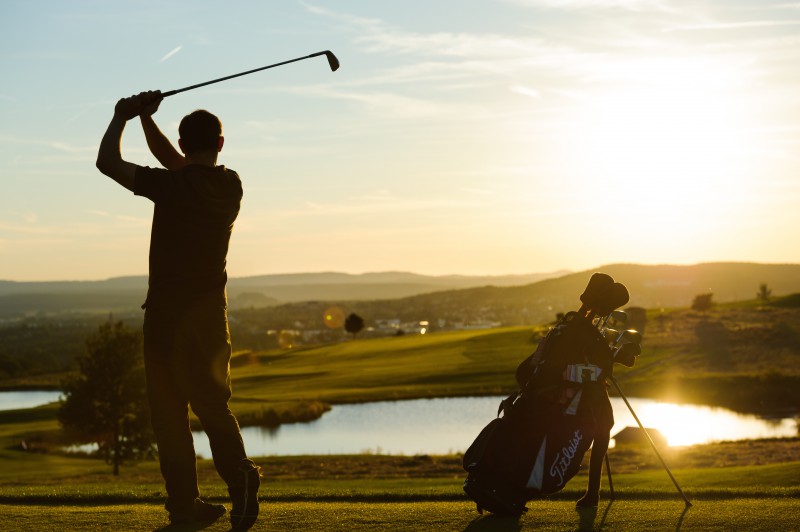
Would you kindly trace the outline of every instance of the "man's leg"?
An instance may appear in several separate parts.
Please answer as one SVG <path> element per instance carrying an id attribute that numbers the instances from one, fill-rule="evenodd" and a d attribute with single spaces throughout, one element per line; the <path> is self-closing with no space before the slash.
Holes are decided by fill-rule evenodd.
<path id="1" fill-rule="evenodd" d="M 190 506 L 199 495 L 197 480 L 195 452 L 188 419 L 188 407 L 189 397 L 184 387 L 180 384 L 182 380 L 174 365 L 174 317 L 165 312 L 154 311 L 148 308 L 145 315 L 144 337 L 145 365 L 148 397 L 152 424 L 158 446 L 161 471 L 166 485 L 167 497 L 166 510 L 173 512 Z"/>
<path id="2" fill-rule="evenodd" d="M 194 309 L 186 334 L 194 339 L 191 361 L 187 363 L 190 386 L 190 402 L 192 409 L 199 419 L 208 437 L 214 462 L 218 472 L 228 486 L 233 504 L 230 516 L 235 527 L 249 528 L 255 521 L 258 511 L 257 493 L 260 483 L 259 468 L 247 458 L 238 422 L 227 404 L 231 396 L 229 363 L 231 355 L 231 347 L 225 305 L 208 305 Z"/>

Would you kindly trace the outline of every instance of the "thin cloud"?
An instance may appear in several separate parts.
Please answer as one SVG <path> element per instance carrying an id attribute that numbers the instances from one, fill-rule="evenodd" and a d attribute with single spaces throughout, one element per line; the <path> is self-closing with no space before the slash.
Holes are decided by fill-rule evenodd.
<path id="1" fill-rule="evenodd" d="M 789 20 L 785 21 L 779 20 L 762 20 L 760 21 L 753 21 L 726 23 L 713 23 L 692 25 L 678 26 L 667 28 L 661 31 L 668 32 L 691 31 L 714 30 L 731 30 L 753 28 L 792 26 L 800 25 L 800 20 Z"/>
<path id="2" fill-rule="evenodd" d="M 515 93 L 528 97 L 533 98 L 537 98 L 535 99 L 541 98 L 541 93 L 536 89 L 520 85 L 515 85 L 510 87 L 510 90 Z"/>
<path id="3" fill-rule="evenodd" d="M 621 9 L 631 11 L 658 10 L 666 10 L 668 6 L 664 0 L 506 0 L 513 4 L 528 7 L 545 7 L 563 9 Z"/>
<path id="4" fill-rule="evenodd" d="M 49 142 L 48 146 L 59 151 L 72 154 L 87 153 L 92 153 L 97 150 L 97 146 L 77 146 L 62 142 L 56 141 L 54 142 Z"/>
<path id="5" fill-rule="evenodd" d="M 440 212 L 444 209 L 465 208 L 475 207 L 474 201 L 443 198 L 394 198 L 391 203 L 387 203 L 387 198 L 367 198 L 362 197 L 339 203 L 324 204 L 308 201 L 303 204 L 305 208 L 276 211 L 270 216 L 290 218 L 313 216 L 344 216 L 366 214 L 381 214 L 418 212 Z"/>
<path id="6" fill-rule="evenodd" d="M 181 44 L 170 51 L 162 57 L 159 61 L 159 63 L 163 62 L 169 59 L 183 49 Z"/>

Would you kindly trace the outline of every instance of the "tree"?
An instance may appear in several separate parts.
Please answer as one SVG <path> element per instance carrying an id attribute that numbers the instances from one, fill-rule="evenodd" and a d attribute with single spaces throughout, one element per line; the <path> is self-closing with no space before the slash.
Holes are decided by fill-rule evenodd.
<path id="1" fill-rule="evenodd" d="M 147 403 L 141 333 L 125 327 L 121 321 L 114 323 L 110 321 L 100 326 L 97 332 L 86 339 L 86 352 L 77 358 L 80 373 L 62 382 L 64 397 L 58 413 L 58 419 L 64 428 L 79 436 L 81 441 L 97 443 L 101 454 L 109 464 L 113 465 L 113 475 L 119 475 L 119 466 L 126 460 L 139 459 L 152 453 L 154 442 Z"/>
<path id="2" fill-rule="evenodd" d="M 764 303 L 768 302 L 772 294 L 771 290 L 766 283 L 761 283 L 759 286 L 759 290 L 757 294 L 757 298 Z"/>
<path id="3" fill-rule="evenodd" d="M 344 326 L 346 331 L 353 334 L 354 340 L 358 332 L 363 329 L 364 325 L 364 319 L 354 313 L 351 313 L 345 320 Z"/>
<path id="4" fill-rule="evenodd" d="M 708 310 L 714 305 L 712 300 L 713 294 L 711 293 L 702 294 L 696 295 L 694 299 L 691 307 L 693 310 L 702 311 Z"/>

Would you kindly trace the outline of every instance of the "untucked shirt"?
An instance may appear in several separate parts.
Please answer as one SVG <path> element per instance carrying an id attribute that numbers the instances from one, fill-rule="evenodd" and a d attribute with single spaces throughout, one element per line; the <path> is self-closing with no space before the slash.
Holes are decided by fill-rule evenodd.
<path id="1" fill-rule="evenodd" d="M 197 298 L 217 291 L 223 296 L 227 280 L 226 257 L 235 219 L 238 214 L 243 193 L 240 179 L 237 173 L 222 166 L 213 167 L 191 164 L 179 170 L 169 170 L 158 168 L 138 167 L 135 174 L 134 194 L 148 198 L 155 203 L 152 227 L 149 260 L 149 289 L 145 306 L 161 303 L 188 303 Z"/>

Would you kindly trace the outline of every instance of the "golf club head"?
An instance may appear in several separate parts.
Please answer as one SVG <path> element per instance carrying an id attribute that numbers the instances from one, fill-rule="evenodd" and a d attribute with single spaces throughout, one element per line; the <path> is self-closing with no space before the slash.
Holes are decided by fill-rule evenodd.
<path id="1" fill-rule="evenodd" d="M 601 332 L 602 334 L 608 341 L 611 344 L 616 342 L 620 334 L 618 330 L 611 328 L 607 328 Z"/>
<path id="2" fill-rule="evenodd" d="M 340 64 L 338 60 L 334 54 L 330 51 L 327 50 L 323 52 L 327 59 L 332 72 L 334 72 L 339 69 Z"/>
<path id="3" fill-rule="evenodd" d="M 614 355 L 614 362 L 619 363 L 627 367 L 634 367 L 635 359 L 641 354 L 641 345 L 638 343 L 626 343 L 617 349 Z"/>
<path id="4" fill-rule="evenodd" d="M 594 308 L 597 313 L 603 315 L 608 315 L 614 310 L 626 304 L 629 300 L 629 294 L 627 288 L 621 283 L 615 282 L 602 293 L 597 304 Z"/>
<path id="5" fill-rule="evenodd" d="M 629 344 L 641 344 L 642 339 L 642 335 L 637 331 L 633 329 L 628 329 L 619 334 L 618 335 L 613 345 L 618 346 Z"/>
<path id="6" fill-rule="evenodd" d="M 627 322 L 628 316 L 626 312 L 622 310 L 615 310 L 610 313 L 609 321 L 612 327 L 619 327 Z"/>
<path id="7" fill-rule="evenodd" d="M 580 300 L 586 307 L 594 309 L 601 300 L 606 291 L 615 283 L 612 277 L 604 273 L 596 272 L 591 277 L 584 291 L 580 296 Z"/>

